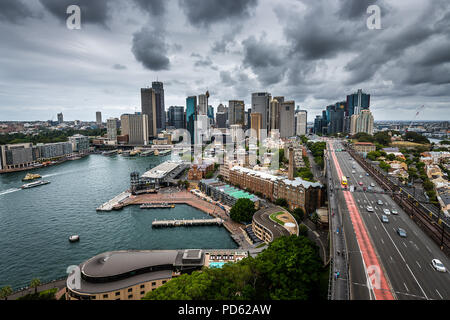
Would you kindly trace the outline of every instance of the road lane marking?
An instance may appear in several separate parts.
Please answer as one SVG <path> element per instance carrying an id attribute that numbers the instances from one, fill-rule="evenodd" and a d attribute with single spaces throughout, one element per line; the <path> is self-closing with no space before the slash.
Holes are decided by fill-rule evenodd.
<path id="1" fill-rule="evenodd" d="M 382 243 L 383 245 L 384 243 L 383 239 L 380 239 Z"/>
<path id="2" fill-rule="evenodd" d="M 426 245 L 426 249 L 427 248 L 429 252 L 432 252 L 430 248 Z"/>
<path id="3" fill-rule="evenodd" d="M 440 297 L 442 300 L 443 298 L 442 296 L 437 289 L 436 290 L 436 291 Z"/>
<path id="4" fill-rule="evenodd" d="M 427 300 L 429 300 L 429 299 L 424 291 L 420 285 L 418 281 L 413 273 L 410 268 L 408 264 L 406 264 L 406 265 L 410 272 L 413 277 L 421 290 Z"/>
<path id="5" fill-rule="evenodd" d="M 416 262 L 420 269 L 421 268 L 422 268 L 418 261 L 416 261 Z"/>
<path id="6" fill-rule="evenodd" d="M 407 292 L 409 292 L 409 290 L 407 286 L 406 287 L 406 283 L 404 283 L 404 285 L 406 289 Z"/>
<path id="7" fill-rule="evenodd" d="M 405 242 L 403 242 L 403 244 L 407 249 L 407 246 Z"/>

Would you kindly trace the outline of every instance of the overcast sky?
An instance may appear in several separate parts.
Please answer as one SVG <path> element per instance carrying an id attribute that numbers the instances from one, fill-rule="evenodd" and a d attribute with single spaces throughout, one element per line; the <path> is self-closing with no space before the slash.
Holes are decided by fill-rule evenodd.
<path id="1" fill-rule="evenodd" d="M 101 111 L 104 119 L 140 110 L 140 88 L 148 86 L 157 79 L 164 83 L 166 109 L 172 105 L 185 105 L 186 96 L 210 92 L 210 103 L 216 110 L 218 103 L 228 104 L 228 100 L 241 99 L 250 108 L 252 92 L 266 91 L 275 96 L 285 96 L 307 111 L 309 122 L 327 105 L 346 99 L 346 95 L 361 89 L 371 95 L 371 109 L 376 120 L 407 120 L 413 118 L 418 107 L 426 105 L 418 120 L 450 120 L 450 1 L 446 0 L 282 0 L 0 0 L 0 120 L 41 120 L 56 119 L 56 113 L 63 112 L 65 120 L 95 120 L 95 111 Z M 81 6 L 81 30 L 71 30 L 66 27 L 66 9 L 71 3 Z M 370 30 L 367 26 L 367 6 L 377 4 L 381 9 L 381 30 Z"/>

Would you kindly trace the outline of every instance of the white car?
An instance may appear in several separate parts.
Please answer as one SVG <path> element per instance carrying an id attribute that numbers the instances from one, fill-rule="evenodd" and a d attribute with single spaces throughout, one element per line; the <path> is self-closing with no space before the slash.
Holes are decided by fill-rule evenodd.
<path id="1" fill-rule="evenodd" d="M 383 211 L 385 215 L 390 215 L 391 213 L 389 209 L 385 208 L 384 207 Z"/>
<path id="2" fill-rule="evenodd" d="M 437 259 L 433 259 L 432 261 L 432 265 L 437 271 L 442 272 L 446 272 L 446 268 L 445 267 L 440 260 Z"/>
<path id="3" fill-rule="evenodd" d="M 392 209 L 391 212 L 393 215 L 398 215 L 398 211 L 396 209 Z"/>
<path id="4" fill-rule="evenodd" d="M 355 174 L 357 172 L 354 170 L 352 170 L 352 174 Z"/>
<path id="5" fill-rule="evenodd" d="M 370 184 L 371 187 L 375 187 L 375 184 L 373 183 Z"/>
<path id="6" fill-rule="evenodd" d="M 367 206 L 367 208 L 366 208 L 368 212 L 373 212 L 374 210 L 372 206 Z"/>
<path id="7" fill-rule="evenodd" d="M 378 200 L 377 203 L 379 205 L 383 205 L 383 202 L 380 200 Z"/>

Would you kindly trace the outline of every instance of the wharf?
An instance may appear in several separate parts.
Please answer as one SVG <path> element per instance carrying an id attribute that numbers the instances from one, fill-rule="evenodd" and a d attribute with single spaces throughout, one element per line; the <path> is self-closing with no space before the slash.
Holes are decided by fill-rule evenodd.
<path id="1" fill-rule="evenodd" d="M 200 219 L 184 220 L 186 219 L 180 220 L 156 220 L 152 222 L 152 226 L 153 228 L 158 227 L 167 227 L 188 226 L 209 225 L 219 225 L 219 226 L 223 224 L 223 220 L 219 218 L 215 218 L 211 219 Z"/>
<path id="2" fill-rule="evenodd" d="M 140 207 L 142 209 L 162 208 L 174 208 L 175 206 L 174 204 L 162 203 L 143 203 L 145 204 L 141 204 Z"/>
<path id="3" fill-rule="evenodd" d="M 112 199 L 102 205 L 95 210 L 100 211 L 110 211 L 114 209 L 121 209 L 123 206 L 123 202 L 131 196 L 131 193 L 127 191 L 121 193 Z"/>

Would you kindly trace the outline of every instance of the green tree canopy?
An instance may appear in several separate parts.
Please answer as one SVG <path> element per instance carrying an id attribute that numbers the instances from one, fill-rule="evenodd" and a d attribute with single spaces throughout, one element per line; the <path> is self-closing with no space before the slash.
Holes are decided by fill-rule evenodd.
<path id="1" fill-rule="evenodd" d="M 252 219 L 253 215 L 256 211 L 254 204 L 250 199 L 243 198 L 239 199 L 238 199 L 231 209 L 230 212 L 230 216 L 233 221 L 240 222 L 250 222 Z"/>
<path id="2" fill-rule="evenodd" d="M 199 300 L 263 300 L 276 299 L 317 300 L 326 298 L 326 290 L 321 290 L 320 278 L 324 271 L 316 245 L 306 237 L 293 235 L 277 238 L 266 249 L 255 258 L 249 257 L 235 263 L 225 264 L 221 269 L 213 269 L 205 268 L 201 271 L 194 272 L 190 275 L 186 274 L 171 280 L 163 286 L 148 293 L 144 299 L 149 300 L 170 300 L 174 299 Z"/>

